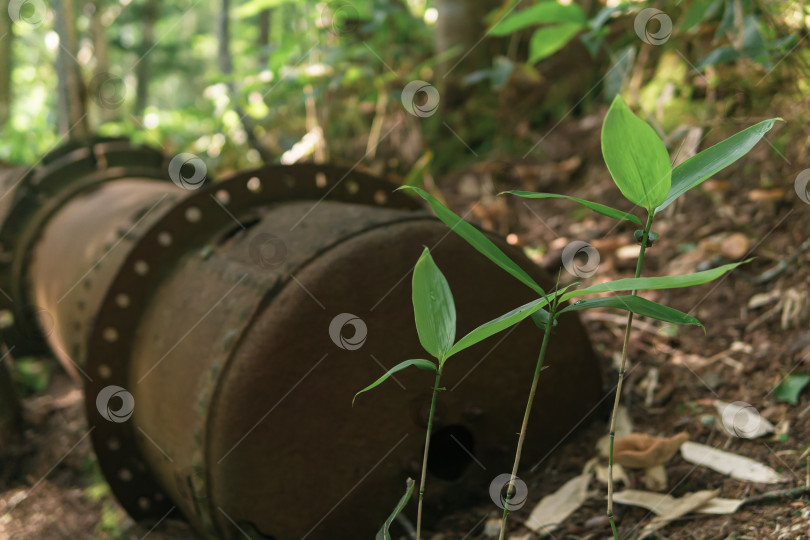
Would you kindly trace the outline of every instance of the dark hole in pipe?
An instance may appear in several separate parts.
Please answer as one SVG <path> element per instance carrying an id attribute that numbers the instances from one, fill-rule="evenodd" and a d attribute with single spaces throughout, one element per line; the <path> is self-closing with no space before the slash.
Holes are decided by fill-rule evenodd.
<path id="1" fill-rule="evenodd" d="M 428 471 L 438 478 L 449 481 L 455 480 L 461 477 L 464 472 L 472 461 L 475 450 L 475 442 L 472 432 L 464 426 L 458 425 L 450 425 L 441 428 L 432 434 L 428 459 Z"/>

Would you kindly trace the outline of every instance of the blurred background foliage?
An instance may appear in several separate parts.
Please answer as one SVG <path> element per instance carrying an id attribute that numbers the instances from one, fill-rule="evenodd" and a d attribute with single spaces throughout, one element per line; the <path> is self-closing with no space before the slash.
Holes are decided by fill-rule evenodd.
<path id="1" fill-rule="evenodd" d="M 414 182 L 484 156 L 499 160 L 543 159 L 542 146 L 535 146 L 549 126 L 568 118 L 584 117 L 621 90 L 670 144 L 684 136 L 688 127 L 739 118 L 767 109 L 773 99 L 799 99 L 808 93 L 807 40 L 810 7 L 805 2 L 745 0 L 686 0 L 679 2 L 480 0 L 223 0 L 217 2 L 138 0 L 3 0 L 10 17 L 0 28 L 0 160 L 29 165 L 68 137 L 83 137 L 90 133 L 127 137 L 171 152 L 188 151 L 200 155 L 218 173 L 266 162 L 310 160 L 361 163 L 372 171 Z M 442 100 L 435 115 L 422 118 L 407 113 L 400 102 L 403 86 L 417 78 L 437 87 Z"/>

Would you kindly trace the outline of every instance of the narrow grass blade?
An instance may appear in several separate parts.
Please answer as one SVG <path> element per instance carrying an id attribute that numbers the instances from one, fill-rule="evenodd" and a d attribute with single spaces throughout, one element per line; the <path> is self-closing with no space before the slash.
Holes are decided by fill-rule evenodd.
<path id="1" fill-rule="evenodd" d="M 410 359 L 402 362 L 393 367 L 373 383 L 356 393 L 353 399 L 353 403 L 360 394 L 377 387 L 394 374 L 407 368 L 413 366 L 423 370 L 429 370 L 436 371 L 437 367 L 435 363 L 429 360 L 423 359 Z"/>
<path id="2" fill-rule="evenodd" d="M 548 193 L 538 193 L 523 191 L 505 191 L 504 193 L 526 198 L 540 199 L 547 198 L 561 198 L 574 201 L 596 212 L 609 217 L 620 220 L 627 220 L 637 224 L 643 226 L 642 221 L 635 215 L 612 208 L 602 204 L 574 197 L 564 195 Z"/>
<path id="3" fill-rule="evenodd" d="M 555 298 L 563 294 L 567 288 L 561 289 L 550 294 L 546 297 L 538 299 L 523 305 L 486 323 L 478 327 L 460 339 L 450 350 L 447 356 L 448 358 L 453 355 L 465 349 L 478 343 L 491 336 L 520 322 L 538 312 L 547 305 Z"/>
<path id="4" fill-rule="evenodd" d="M 521 268 L 505 254 L 488 238 L 478 229 L 461 218 L 446 207 L 434 197 L 421 188 L 410 186 L 403 186 L 397 189 L 411 190 L 415 192 L 429 204 L 438 218 L 469 244 L 497 265 L 540 295 L 544 294 L 543 289 Z"/>
<path id="5" fill-rule="evenodd" d="M 561 298 L 561 302 L 576 297 L 595 293 L 625 291 L 663 289 L 687 287 L 706 283 L 718 278 L 742 264 L 749 262 L 749 260 L 729 264 L 708 270 L 695 273 L 671 276 L 631 278 L 622 279 L 594 285 L 566 293 Z"/>
<path id="6" fill-rule="evenodd" d="M 683 325 L 697 325 L 705 329 L 698 319 L 680 311 L 634 295 L 616 296 L 580 300 L 573 304 L 561 310 L 560 313 L 600 307 L 607 307 L 620 309 L 666 322 Z"/>
<path id="7" fill-rule="evenodd" d="M 409 477 L 406 481 L 406 492 L 401 498 L 392 512 L 376 535 L 374 540 L 392 540 L 389 530 L 390 526 L 412 497 L 415 486 L 415 481 Z"/>

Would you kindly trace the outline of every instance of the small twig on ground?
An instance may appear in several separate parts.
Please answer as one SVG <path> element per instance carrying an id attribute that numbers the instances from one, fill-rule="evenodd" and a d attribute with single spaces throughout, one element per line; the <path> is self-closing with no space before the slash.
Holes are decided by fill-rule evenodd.
<path id="1" fill-rule="evenodd" d="M 810 493 L 810 486 L 805 485 L 798 487 L 781 490 L 772 491 L 753 496 L 746 499 L 742 502 L 741 506 L 779 499 L 785 497 L 794 497 L 809 493 Z"/>

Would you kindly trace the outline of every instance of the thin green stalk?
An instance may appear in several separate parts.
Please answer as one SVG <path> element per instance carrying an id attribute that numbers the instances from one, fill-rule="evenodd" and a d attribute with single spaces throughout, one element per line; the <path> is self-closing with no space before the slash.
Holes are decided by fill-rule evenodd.
<path id="1" fill-rule="evenodd" d="M 509 509 L 509 503 L 515 491 L 515 487 L 514 483 L 516 479 L 531 410 L 538 386 L 539 376 L 541 372 L 546 351 L 550 336 L 552 326 L 556 313 L 556 306 L 557 300 L 555 299 L 549 313 L 549 317 L 547 322 L 530 392 L 525 410 L 514 461 L 513 468 L 505 500 L 499 540 L 503 540 L 505 535 L 507 518 Z"/>
<path id="2" fill-rule="evenodd" d="M 416 531 L 416 540 L 420 540 L 422 515 L 423 502 L 425 487 L 428 458 L 431 435 L 437 397 L 439 390 L 440 380 L 443 366 L 440 365 L 437 370 L 429 414 L 422 467 L 421 478 L 418 495 L 418 507 Z"/>
<path id="3" fill-rule="evenodd" d="M 628 315 L 621 357 L 621 361 L 617 386 L 611 418 L 609 433 L 608 498 L 607 503 L 607 514 L 614 539 L 619 540 L 619 536 L 615 523 L 613 512 L 613 493 L 614 489 L 613 478 L 613 468 L 614 462 L 613 453 L 616 419 L 620 400 L 628 353 L 628 348 L 634 315 L 632 311 Z M 654 217 L 654 212 L 650 211 L 643 233 L 634 277 L 639 278 L 646 249 L 649 233 L 651 229 Z M 636 295 L 638 291 L 634 290 L 631 294 Z"/>

